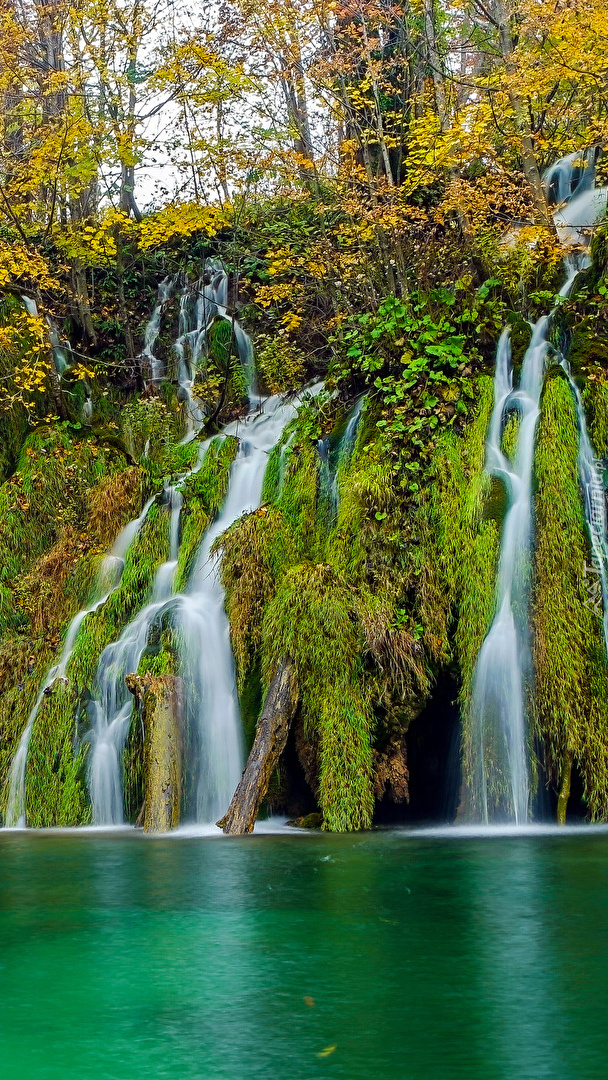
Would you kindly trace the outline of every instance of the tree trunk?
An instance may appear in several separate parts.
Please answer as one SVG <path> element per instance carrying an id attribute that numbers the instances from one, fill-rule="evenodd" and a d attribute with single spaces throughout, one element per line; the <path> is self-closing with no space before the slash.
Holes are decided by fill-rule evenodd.
<path id="1" fill-rule="evenodd" d="M 571 789 L 571 777 L 573 756 L 571 750 L 565 753 L 560 783 L 560 789 L 558 797 L 557 810 L 557 825 L 566 825 L 567 808 Z"/>
<path id="2" fill-rule="evenodd" d="M 97 345 L 97 336 L 93 324 L 86 278 L 86 271 L 79 259 L 75 258 L 71 262 L 71 278 L 74 313 L 82 329 L 84 340 L 93 347 Z"/>
<path id="3" fill-rule="evenodd" d="M 143 827 L 145 832 L 166 832 L 177 827 L 180 817 L 182 782 L 182 740 L 181 719 L 183 712 L 183 688 L 181 679 L 173 676 L 160 676 L 127 674 L 126 685 L 142 707 L 144 734 L 144 800 Z"/>
<path id="4" fill-rule="evenodd" d="M 523 100 L 513 89 L 509 88 L 509 97 L 514 114 L 517 133 L 520 140 L 522 167 L 531 192 L 537 223 L 545 226 L 554 232 L 555 227 L 549 211 L 534 148 L 530 125 Z M 514 43 L 509 20 L 509 14 L 503 0 L 495 0 L 494 13 L 499 34 L 500 48 L 507 73 L 513 72 L 512 54 L 514 50 Z"/>
<path id="5" fill-rule="evenodd" d="M 284 660 L 278 666 L 265 699 L 261 715 L 259 719 L 255 739 L 246 766 L 226 814 L 216 823 L 227 834 L 244 834 L 252 832 L 260 805 L 267 792 L 270 779 L 278 763 L 286 744 L 290 726 L 298 704 L 298 686 L 295 671 L 290 662 Z"/>
<path id="6" fill-rule="evenodd" d="M 433 0 L 424 0 L 424 27 L 428 57 L 434 86 L 436 107 L 442 132 L 447 129 L 448 117 L 442 60 L 440 55 L 436 24 L 436 20 Z"/>

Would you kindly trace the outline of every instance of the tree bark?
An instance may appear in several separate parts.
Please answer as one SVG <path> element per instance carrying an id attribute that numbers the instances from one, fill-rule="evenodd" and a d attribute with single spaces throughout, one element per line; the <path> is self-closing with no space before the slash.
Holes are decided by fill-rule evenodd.
<path id="1" fill-rule="evenodd" d="M 126 686 L 139 703 L 143 713 L 144 741 L 144 802 L 143 827 L 145 832 L 166 832 L 178 827 L 180 816 L 182 781 L 182 740 L 181 719 L 183 711 L 183 688 L 181 679 L 173 676 L 160 676 L 127 674 Z"/>
<path id="2" fill-rule="evenodd" d="M 533 142 L 530 125 L 522 99 L 511 87 L 508 92 L 515 119 L 515 126 L 520 140 L 522 168 L 531 192 L 537 223 L 545 226 L 553 232 L 555 227 L 549 212 Z M 507 9 L 504 0 L 495 0 L 494 12 L 495 24 L 498 28 L 500 47 L 506 70 L 510 74 L 513 70 L 512 57 L 514 43 Z"/>
<path id="3" fill-rule="evenodd" d="M 227 834 L 244 834 L 252 832 L 260 805 L 267 792 L 270 779 L 285 747 L 290 727 L 298 702 L 298 685 L 294 668 L 289 661 L 283 661 L 278 666 L 265 699 L 261 715 L 258 721 L 255 739 L 245 768 L 226 814 L 216 823 Z"/>
<path id="4" fill-rule="evenodd" d="M 560 782 L 560 789 L 558 797 L 557 810 L 557 825 L 566 825 L 567 809 L 571 788 L 571 779 L 573 756 L 571 751 L 567 751 L 565 755 Z"/>

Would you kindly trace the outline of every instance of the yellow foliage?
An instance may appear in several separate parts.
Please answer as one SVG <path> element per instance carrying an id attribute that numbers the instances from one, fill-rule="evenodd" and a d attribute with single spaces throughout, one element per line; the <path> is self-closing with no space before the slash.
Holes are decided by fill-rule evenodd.
<path id="1" fill-rule="evenodd" d="M 158 212 L 146 218 L 140 225 L 138 231 L 138 241 L 140 250 L 149 250 L 175 239 L 183 239 L 200 232 L 204 233 L 207 237 L 212 237 L 231 222 L 230 207 L 204 206 L 194 202 L 169 204 Z"/>
<path id="2" fill-rule="evenodd" d="M 114 265 L 117 257 L 117 234 L 127 237 L 134 235 L 137 226 L 122 210 L 108 209 L 97 223 L 84 225 L 80 223 L 67 229 L 56 237 L 57 245 L 72 259 L 77 259 L 84 265 L 102 266 L 106 267 Z"/>
<path id="3" fill-rule="evenodd" d="M 13 286 L 23 287 L 25 283 L 34 282 L 39 288 L 47 290 L 58 286 L 58 282 L 51 272 L 46 262 L 42 256 L 28 248 L 23 244 L 10 244 L 0 240 L 0 288 Z"/>

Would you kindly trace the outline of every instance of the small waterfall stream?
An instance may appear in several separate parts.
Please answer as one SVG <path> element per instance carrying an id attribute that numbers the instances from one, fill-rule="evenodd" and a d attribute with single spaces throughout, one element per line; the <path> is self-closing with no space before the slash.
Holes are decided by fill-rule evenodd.
<path id="1" fill-rule="evenodd" d="M 221 263 L 216 260 L 208 259 L 203 274 L 193 286 L 183 283 L 180 301 L 178 336 L 173 347 L 177 360 L 177 379 L 186 407 L 187 440 L 193 438 L 204 419 L 204 411 L 193 395 L 193 388 L 198 368 L 208 349 L 209 333 L 214 322 L 218 319 L 226 321 L 231 327 L 236 350 L 247 384 L 251 403 L 255 393 L 253 355 L 251 341 L 236 319 L 227 312 L 228 294 L 228 277 Z"/>
<path id="2" fill-rule="evenodd" d="M 34 723 L 44 697 L 57 679 L 65 679 L 68 664 L 72 654 L 80 628 L 86 617 L 103 605 L 120 584 L 127 550 L 142 526 L 154 499 L 149 499 L 141 514 L 122 530 L 110 551 L 103 561 L 97 577 L 96 589 L 100 594 L 90 606 L 78 612 L 70 624 L 58 663 L 49 670 L 30 713 L 11 764 L 8 780 L 9 790 L 5 823 L 6 827 L 25 827 L 26 771 L 28 752 Z"/>
<path id="3" fill-rule="evenodd" d="M 99 694 L 90 707 L 93 721 L 89 767 L 89 788 L 95 824 L 121 824 L 123 820 L 122 754 L 132 710 L 132 698 L 126 686 L 125 677 L 129 672 L 136 672 L 143 653 L 147 645 L 150 628 L 172 594 L 178 554 L 179 522 L 182 503 L 181 493 L 173 486 L 164 491 L 170 511 L 170 544 L 169 559 L 158 568 L 153 586 L 151 601 L 125 629 L 118 640 L 106 646 L 100 657 L 96 677 Z"/>
<path id="4" fill-rule="evenodd" d="M 502 334 L 497 356 L 495 386 L 495 403 L 488 436 L 486 468 L 490 474 L 505 481 L 509 507 L 504 522 L 498 571 L 496 615 L 478 656 L 471 703 L 471 727 L 477 750 L 477 775 L 474 781 L 476 810 L 484 821 L 503 817 L 521 823 L 527 819 L 528 795 L 524 685 L 530 670 L 527 612 L 532 532 L 532 478 L 536 429 L 548 347 L 548 317 L 542 317 L 534 327 L 532 340 L 524 358 L 519 389 L 512 389 L 511 351 L 508 333 Z M 511 407 L 521 415 L 518 440 L 513 462 L 502 452 L 503 419 Z"/>
<path id="5" fill-rule="evenodd" d="M 151 378 L 154 383 L 159 383 L 165 374 L 163 363 L 154 355 L 154 350 L 160 331 L 161 320 L 164 309 L 170 297 L 174 287 L 174 282 L 171 277 L 167 277 L 158 284 L 157 301 L 150 319 L 146 327 L 144 335 L 144 346 L 141 354 L 142 358 L 147 360 L 150 366 Z"/>
<path id="6" fill-rule="evenodd" d="M 337 520 L 340 501 L 340 494 L 339 487 L 341 471 L 348 466 L 354 449 L 365 399 L 364 395 L 356 403 L 349 416 L 342 434 L 337 445 L 333 447 L 330 438 L 320 439 L 318 443 L 318 450 L 320 461 L 320 502 L 324 509 L 328 524 L 331 528 Z"/>
<path id="7" fill-rule="evenodd" d="M 481 648 L 475 670 L 470 712 L 474 768 L 470 783 L 471 813 L 485 822 L 506 820 L 521 824 L 528 820 L 529 787 L 526 712 L 526 685 L 531 675 L 528 610 L 533 532 L 533 473 L 536 429 L 549 348 L 550 315 L 540 318 L 532 329 L 532 338 L 523 360 L 519 387 L 514 390 L 509 333 L 506 329 L 500 339 L 496 357 L 494 406 L 489 428 L 486 451 L 486 471 L 504 482 L 508 503 L 502 531 L 496 594 L 496 615 Z M 549 170 L 544 180 L 550 199 L 559 205 L 555 213 L 556 226 L 563 243 L 585 248 L 591 228 L 605 211 L 608 189 L 594 189 L 594 151 L 568 156 Z M 579 467 L 594 561 L 601 576 L 604 605 L 604 637 L 608 643 L 608 549 L 604 493 L 588 434 L 581 396 L 564 362 L 575 400 L 580 434 Z M 520 416 L 517 443 L 512 462 L 501 449 L 505 419 L 512 410 Z M 584 254 L 566 258 L 567 279 L 559 295 L 566 299 L 587 258 Z"/>
<path id="8" fill-rule="evenodd" d="M 242 734 L 233 658 L 218 561 L 212 554 L 213 543 L 226 529 L 243 515 L 256 509 L 260 504 L 263 481 L 269 454 L 280 438 L 285 427 L 295 415 L 299 398 L 286 402 L 276 396 L 262 402 L 259 410 L 250 414 L 245 422 L 237 422 L 225 428 L 225 434 L 237 435 L 240 440 L 239 450 L 231 470 L 228 493 L 221 514 L 207 532 L 198 554 L 189 583 L 176 608 L 176 619 L 179 630 L 181 668 L 184 681 L 187 726 L 197 738 L 199 764 L 196 788 L 196 821 L 203 823 L 214 822 L 228 806 L 242 768 Z"/>

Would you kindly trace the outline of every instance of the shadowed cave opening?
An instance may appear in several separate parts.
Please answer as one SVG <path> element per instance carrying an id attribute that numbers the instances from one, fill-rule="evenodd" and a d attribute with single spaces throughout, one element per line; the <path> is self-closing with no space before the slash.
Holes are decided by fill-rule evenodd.
<path id="1" fill-rule="evenodd" d="M 373 821 L 377 824 L 441 824 L 454 822 L 458 806 L 461 783 L 460 749 L 461 737 L 461 716 L 457 700 L 458 684 L 452 676 L 444 676 L 437 683 L 427 705 L 410 725 L 406 736 L 409 779 L 409 803 L 395 804 L 385 797 L 377 806 Z"/>

